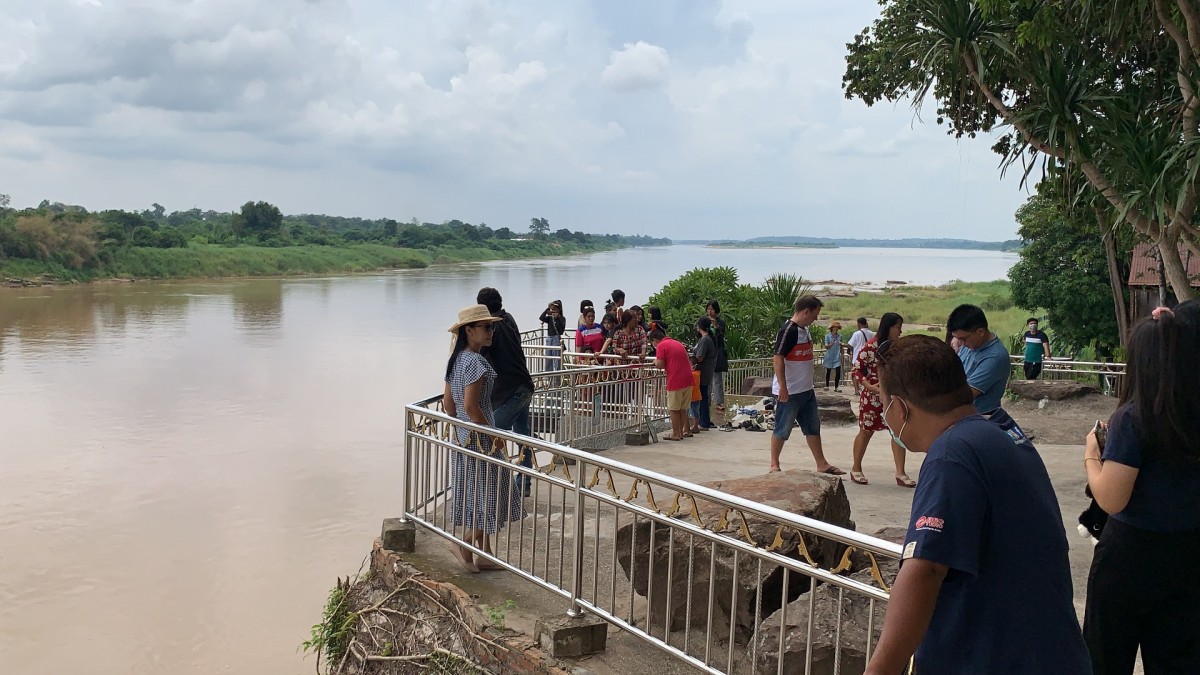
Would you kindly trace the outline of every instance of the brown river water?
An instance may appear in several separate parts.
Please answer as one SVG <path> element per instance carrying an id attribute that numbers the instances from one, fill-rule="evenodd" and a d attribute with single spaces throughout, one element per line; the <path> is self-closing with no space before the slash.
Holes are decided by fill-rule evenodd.
<path id="1" fill-rule="evenodd" d="M 694 266 L 733 265 L 752 283 L 773 271 L 794 271 L 811 278 L 847 277 L 846 269 L 881 267 L 870 250 L 806 251 L 737 251 L 675 247 L 623 251 L 569 259 L 459 265 L 373 276 L 94 285 L 0 291 L 0 673 L 311 673 L 315 662 L 298 651 L 337 576 L 356 572 L 384 517 L 400 515 L 399 481 L 404 404 L 439 391 L 449 339 L 445 329 L 484 284 L 498 287 L 523 328 L 536 328 L 538 313 L 551 298 L 562 298 L 570 320 L 583 296 L 600 303 L 618 285 L 637 303 Z M 1016 256 L 1000 253 L 891 251 L 896 268 L 879 270 L 890 278 L 924 283 L 1002 278 Z"/>

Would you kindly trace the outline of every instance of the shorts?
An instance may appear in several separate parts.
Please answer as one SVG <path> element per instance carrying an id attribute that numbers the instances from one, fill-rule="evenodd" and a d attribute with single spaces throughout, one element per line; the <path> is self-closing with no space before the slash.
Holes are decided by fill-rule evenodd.
<path id="1" fill-rule="evenodd" d="M 689 413 L 690 417 L 698 420 L 700 415 L 701 403 L 700 401 L 692 401 L 689 408 Z"/>
<path id="2" fill-rule="evenodd" d="M 692 388 L 690 387 L 667 391 L 667 410 L 674 411 L 688 410 L 691 403 L 691 398 Z"/>
<path id="3" fill-rule="evenodd" d="M 802 432 L 806 436 L 820 436 L 820 421 L 815 393 L 812 389 L 798 394 L 790 394 L 787 402 L 780 402 L 776 398 L 775 413 L 774 436 L 782 440 L 786 441 L 790 436 L 794 423 L 798 421 Z"/>

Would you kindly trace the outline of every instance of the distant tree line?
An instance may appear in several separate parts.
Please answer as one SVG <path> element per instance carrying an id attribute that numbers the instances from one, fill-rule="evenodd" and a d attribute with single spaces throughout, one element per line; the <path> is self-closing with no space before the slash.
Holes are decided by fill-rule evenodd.
<path id="1" fill-rule="evenodd" d="M 221 212 L 196 208 L 168 213 L 159 203 L 139 212 L 119 210 L 91 212 L 80 206 L 45 200 L 34 209 L 9 209 L 9 197 L 0 193 L 0 259 L 14 258 L 56 263 L 73 270 L 101 267 L 122 251 L 134 247 L 157 248 L 185 248 L 194 244 L 275 247 L 311 245 L 340 246 L 367 243 L 414 249 L 489 247 L 499 249 L 513 246 L 505 242 L 527 239 L 542 241 L 617 246 L 669 245 L 671 240 L 640 235 L 592 234 L 561 228 L 553 231 L 546 218 L 533 218 L 528 233 L 516 233 L 508 227 L 492 228 L 485 223 L 473 224 L 455 219 L 440 223 L 419 222 L 416 218 L 404 223 L 390 218 L 372 219 L 311 214 L 285 215 L 275 206 L 265 201 L 247 202 L 236 212 Z"/>

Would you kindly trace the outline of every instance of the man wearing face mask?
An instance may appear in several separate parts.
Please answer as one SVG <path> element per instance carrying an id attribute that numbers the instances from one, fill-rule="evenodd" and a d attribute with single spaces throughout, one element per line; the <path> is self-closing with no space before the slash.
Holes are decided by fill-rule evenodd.
<path id="1" fill-rule="evenodd" d="M 877 350 L 885 421 L 896 442 L 908 451 L 926 453 L 915 494 L 898 577 L 893 585 L 882 635 L 866 672 L 872 675 L 892 675 L 901 672 L 915 654 L 915 672 L 925 675 L 969 673 L 1021 673 L 1025 675 L 1090 675 L 1090 661 L 1075 612 L 1066 537 L 1059 506 L 1045 466 L 1030 442 L 1018 443 L 998 425 L 976 414 L 971 387 L 955 353 L 944 341 L 920 334 L 890 341 Z"/>

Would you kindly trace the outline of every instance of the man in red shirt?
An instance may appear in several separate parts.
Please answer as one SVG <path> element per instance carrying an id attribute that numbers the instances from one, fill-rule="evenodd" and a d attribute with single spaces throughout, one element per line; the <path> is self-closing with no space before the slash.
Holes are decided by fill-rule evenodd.
<path id="1" fill-rule="evenodd" d="M 649 339 L 655 348 L 655 365 L 666 372 L 667 406 L 669 411 L 671 424 L 671 435 L 663 437 L 667 440 L 681 441 L 687 432 L 688 418 L 687 410 L 690 406 L 693 382 L 691 366 L 686 347 L 678 341 L 668 337 L 659 329 L 655 329 L 649 334 Z"/>

